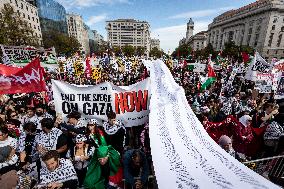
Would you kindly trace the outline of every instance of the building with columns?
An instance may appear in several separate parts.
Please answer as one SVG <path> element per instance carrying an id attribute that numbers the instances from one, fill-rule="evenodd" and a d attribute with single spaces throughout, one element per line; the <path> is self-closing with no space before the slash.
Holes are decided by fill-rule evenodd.
<path id="1" fill-rule="evenodd" d="M 150 26 L 148 22 L 144 21 L 140 21 L 132 19 L 116 19 L 118 20 L 107 21 L 106 23 L 107 37 L 107 41 L 113 46 L 115 46 L 122 47 L 126 45 L 130 45 L 137 48 L 138 47 L 144 47 L 145 49 L 145 53 L 149 55 L 151 42 L 150 39 Z"/>
<path id="2" fill-rule="evenodd" d="M 208 40 L 207 42 L 212 44 L 215 50 L 223 50 L 226 42 L 233 41 L 238 45 L 246 45 L 252 47 L 258 51 L 263 57 L 270 60 L 275 57 L 279 59 L 284 57 L 284 43 L 283 39 L 284 29 L 284 0 L 259 0 L 255 2 L 235 10 L 231 10 L 224 13 L 215 18 L 212 23 L 208 27 Z"/>
<path id="3" fill-rule="evenodd" d="M 7 4 L 11 5 L 13 7 L 14 11 L 14 12 L 18 14 L 20 18 L 27 22 L 29 28 L 30 27 L 33 31 L 34 32 L 33 35 L 35 35 L 38 39 L 38 44 L 41 45 L 42 45 L 42 33 L 41 29 L 39 16 L 38 12 L 38 8 L 32 4 L 23 0 L 0 0 L 0 9 L 4 8 L 4 5 Z"/>

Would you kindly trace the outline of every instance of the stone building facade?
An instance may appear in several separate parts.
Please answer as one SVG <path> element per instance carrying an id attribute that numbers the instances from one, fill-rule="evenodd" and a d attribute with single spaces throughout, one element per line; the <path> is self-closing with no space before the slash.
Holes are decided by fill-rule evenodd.
<path id="1" fill-rule="evenodd" d="M 24 0 L 1 0 L 0 3 L 0 9 L 4 8 L 4 5 L 7 4 L 11 5 L 13 8 L 15 13 L 16 13 L 24 20 L 28 23 L 28 27 L 32 29 L 34 33 L 33 35 L 35 35 L 38 39 L 38 44 L 41 45 L 42 45 L 42 35 L 39 17 L 38 12 L 38 8 L 30 3 L 29 3 Z"/>
<path id="2" fill-rule="evenodd" d="M 229 41 L 234 41 L 238 45 L 245 45 L 250 46 L 257 50 L 263 57 L 270 60 L 275 57 L 279 59 L 284 57 L 284 42 L 283 38 L 284 32 L 284 0 L 259 0 L 255 2 L 235 10 L 231 10 L 224 13 L 214 19 L 212 23 L 208 27 L 208 38 L 207 42 L 212 44 L 215 50 L 220 50 L 224 49 L 225 43 Z"/>
<path id="3" fill-rule="evenodd" d="M 126 45 L 130 45 L 137 48 L 138 47 L 144 47 L 145 49 L 145 53 L 149 55 L 151 42 L 150 39 L 150 26 L 148 22 L 144 21 L 140 21 L 132 19 L 116 19 L 118 20 L 107 21 L 106 23 L 107 37 L 107 41 L 113 46 L 115 46 L 122 47 Z"/>

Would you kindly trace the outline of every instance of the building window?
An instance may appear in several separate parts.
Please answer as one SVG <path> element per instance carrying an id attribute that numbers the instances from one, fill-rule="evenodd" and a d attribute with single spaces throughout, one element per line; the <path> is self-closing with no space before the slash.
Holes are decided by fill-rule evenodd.
<path id="1" fill-rule="evenodd" d="M 255 38 L 254 47 L 256 47 L 258 42 L 259 36 L 259 34 L 256 34 Z"/>
<path id="2" fill-rule="evenodd" d="M 269 50 L 267 50 L 267 54 L 269 54 Z"/>
<path id="3" fill-rule="evenodd" d="M 23 12 L 23 18 L 25 18 L 25 14 Z"/>
<path id="4" fill-rule="evenodd" d="M 26 6 L 26 10 L 28 11 L 28 6 Z"/>
<path id="5" fill-rule="evenodd" d="M 270 37 L 269 38 L 268 46 L 271 47 L 272 42 L 274 33 L 271 33 Z"/>
<path id="6" fill-rule="evenodd" d="M 272 28 L 272 30 L 275 30 L 275 25 L 273 25 Z"/>
<path id="7" fill-rule="evenodd" d="M 284 26 L 281 27 L 281 32 L 284 32 Z"/>
<path id="8" fill-rule="evenodd" d="M 276 23 L 278 19 L 276 16 L 273 21 L 273 23 Z"/>
<path id="9" fill-rule="evenodd" d="M 252 28 L 249 28 L 249 32 L 247 33 L 252 34 Z"/>
<path id="10" fill-rule="evenodd" d="M 38 26 L 38 30 L 40 30 L 40 26 Z"/>
<path id="11" fill-rule="evenodd" d="M 37 24 L 38 22 L 38 17 L 36 20 Z"/>
<path id="12" fill-rule="evenodd" d="M 282 34 L 280 34 L 278 38 L 277 45 L 277 47 L 280 47 L 281 42 L 282 38 Z"/>
<path id="13" fill-rule="evenodd" d="M 32 17 L 32 21 L 34 21 L 34 17 Z"/>
<path id="14" fill-rule="evenodd" d="M 249 26 L 253 26 L 254 22 L 255 21 L 250 21 L 249 24 Z"/>
<path id="15" fill-rule="evenodd" d="M 34 29 L 36 29 L 36 26 L 34 24 Z"/>
<path id="16" fill-rule="evenodd" d="M 260 33 L 261 29 L 261 26 L 258 26 L 256 32 L 259 33 Z"/>
<path id="17" fill-rule="evenodd" d="M 247 42 L 247 46 L 249 46 L 251 38 L 251 35 L 248 35 Z"/>
<path id="18" fill-rule="evenodd" d="M 31 27 L 32 27 L 30 22 L 29 25 Z"/>
<path id="19" fill-rule="evenodd" d="M 21 9 L 23 9 L 23 4 L 21 2 Z"/>

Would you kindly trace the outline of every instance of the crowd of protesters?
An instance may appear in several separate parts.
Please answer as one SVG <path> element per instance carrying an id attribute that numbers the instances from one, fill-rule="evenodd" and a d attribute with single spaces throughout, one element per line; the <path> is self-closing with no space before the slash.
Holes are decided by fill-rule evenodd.
<path id="1" fill-rule="evenodd" d="M 216 81 L 211 86 L 204 90 L 201 89 L 200 84 L 203 76 L 204 78 L 206 73 L 195 73 L 187 68 L 175 68 L 173 72 L 177 82 L 184 88 L 188 102 L 210 136 L 224 149 L 233 156 L 240 160 L 256 159 L 284 154 L 284 99 L 278 100 L 274 99 L 275 94 L 273 90 L 271 93 L 259 93 L 258 90 L 254 89 L 255 83 L 244 79 L 245 72 L 237 73 L 231 85 L 228 85 L 232 71 L 237 63 L 229 63 L 229 65 L 221 66 L 221 69 L 215 70 L 216 76 Z"/>
<path id="2" fill-rule="evenodd" d="M 79 112 L 73 111 L 67 115 L 68 121 L 64 122 L 59 112 L 55 111 L 55 103 L 53 100 L 50 79 L 60 79 L 73 84 L 90 85 L 108 81 L 120 86 L 133 84 L 146 78 L 150 74 L 139 60 L 136 67 L 127 73 L 114 69 L 111 64 L 102 61 L 100 66 L 101 76 L 99 80 L 89 78 L 66 72 L 52 71 L 46 71 L 47 93 L 5 95 L 1 96 L 0 103 L 0 188 L 32 188 L 32 187 L 53 189 L 58 188 L 84 188 L 88 189 L 119 188 L 129 188 L 142 189 L 148 186 L 155 187 L 154 183 L 149 184 L 148 176 L 154 174 L 151 158 L 149 131 L 148 124 L 142 125 L 136 127 L 126 128 L 123 122 L 117 119 L 115 112 L 109 112 L 107 116 L 109 120 L 100 125 L 96 119 L 89 119 L 86 125 L 82 120 L 82 116 Z M 284 152 L 283 116 L 284 112 L 283 102 L 274 100 L 274 94 L 254 94 L 254 83 L 243 79 L 243 74 L 237 74 L 231 86 L 224 87 L 230 76 L 231 68 L 223 65 L 220 70 L 216 71 L 217 77 L 216 82 L 205 90 L 201 90 L 200 85 L 202 74 L 193 72 L 185 67 L 170 65 L 171 70 L 176 81 L 184 88 L 188 102 L 210 136 L 227 152 L 240 161 L 278 155 Z"/>

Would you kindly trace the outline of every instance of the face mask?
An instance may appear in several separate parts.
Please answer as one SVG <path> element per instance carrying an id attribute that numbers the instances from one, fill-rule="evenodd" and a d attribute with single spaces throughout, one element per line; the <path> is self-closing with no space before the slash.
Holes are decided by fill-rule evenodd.
<path id="1" fill-rule="evenodd" d="M 38 116 L 41 116 L 45 113 L 41 112 L 36 112 L 37 117 Z"/>

